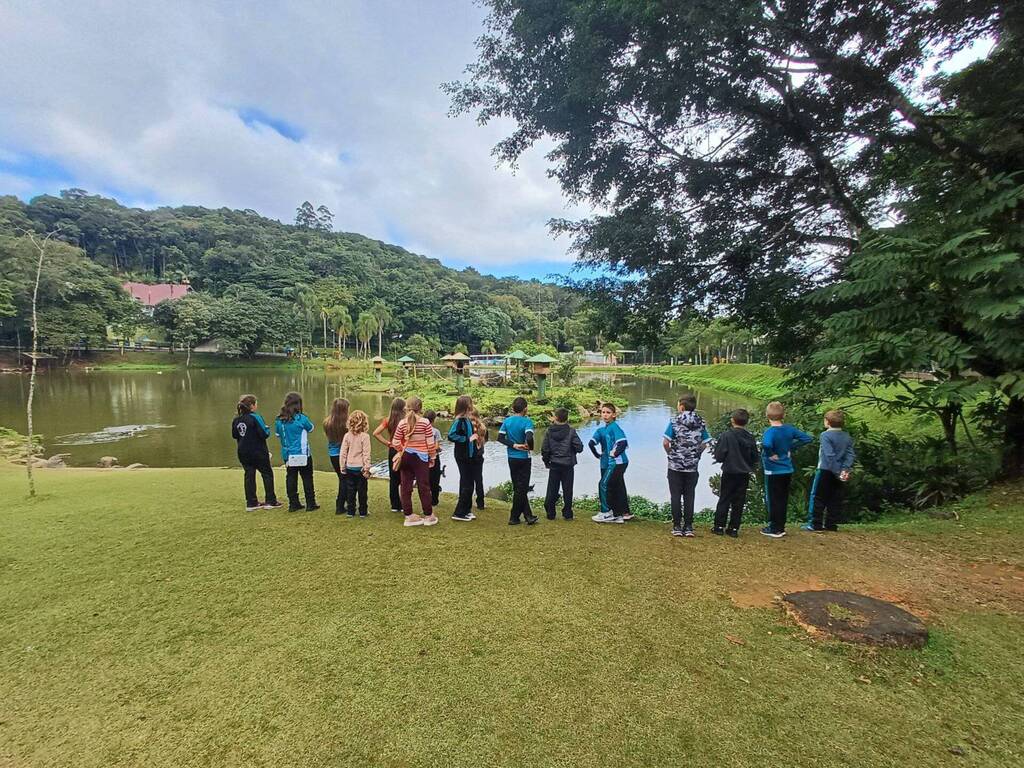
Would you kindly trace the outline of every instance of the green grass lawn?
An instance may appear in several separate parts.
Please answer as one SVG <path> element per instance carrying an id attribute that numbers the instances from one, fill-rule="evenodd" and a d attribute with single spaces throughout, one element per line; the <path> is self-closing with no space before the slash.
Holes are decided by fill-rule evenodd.
<path id="1" fill-rule="evenodd" d="M 39 500 L 26 501 L 23 470 L 0 466 L 0 739 L 0 766 L 830 766 L 1019 765 L 1024 757 L 1024 663 L 1019 649 L 1024 626 L 1024 486 L 1005 486 L 958 506 L 961 520 L 893 521 L 826 536 L 806 534 L 771 542 L 746 529 L 738 542 L 701 534 L 694 540 L 672 539 L 665 524 L 594 525 L 588 519 L 508 528 L 505 508 L 496 501 L 474 524 L 451 523 L 452 498 L 445 497 L 438 527 L 405 529 L 385 507 L 385 486 L 373 481 L 370 518 L 350 520 L 325 509 L 315 513 L 243 512 L 239 470 L 55 470 L 38 473 Z M 927 619 L 933 636 L 922 651 L 876 650 L 812 638 L 792 624 L 770 598 L 776 592 L 816 586 L 854 589 L 899 601 Z M 334 475 L 317 474 L 322 503 L 333 501 Z"/>

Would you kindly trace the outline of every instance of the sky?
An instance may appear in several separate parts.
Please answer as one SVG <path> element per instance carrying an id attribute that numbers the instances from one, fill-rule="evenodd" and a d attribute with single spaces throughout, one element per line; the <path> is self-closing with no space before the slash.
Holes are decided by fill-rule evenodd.
<path id="1" fill-rule="evenodd" d="M 470 265 L 485 273 L 542 278 L 571 270 L 566 240 L 553 238 L 546 227 L 549 218 L 585 215 L 565 202 L 556 182 L 547 177 L 544 145 L 527 152 L 516 170 L 497 166 L 490 150 L 509 130 L 509 124 L 477 125 L 472 115 L 452 118 L 440 83 L 458 79 L 475 56 L 474 41 L 481 32 L 484 11 L 470 0 L 307 0 L 288 2 L 205 2 L 2 0 L 0 14 L 0 192 L 24 198 L 76 186 L 139 207 L 191 204 L 252 210 L 289 223 L 303 200 L 332 209 L 335 228 L 395 243 L 459 269 Z"/>

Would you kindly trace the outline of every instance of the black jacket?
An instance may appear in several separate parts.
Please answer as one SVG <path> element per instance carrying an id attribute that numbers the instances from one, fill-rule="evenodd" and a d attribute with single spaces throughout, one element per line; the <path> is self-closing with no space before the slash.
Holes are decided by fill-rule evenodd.
<path id="1" fill-rule="evenodd" d="M 553 464 L 565 466 L 574 466 L 577 462 L 577 455 L 583 451 L 583 444 L 575 429 L 567 424 L 557 424 L 550 425 L 545 434 L 541 454 L 545 467 Z"/>
<path id="2" fill-rule="evenodd" d="M 750 474 L 754 472 L 758 461 L 758 452 L 755 437 L 744 428 L 732 427 L 727 430 L 717 439 L 713 453 L 715 461 L 722 465 L 722 474 Z"/>
<path id="3" fill-rule="evenodd" d="M 244 463 L 261 463 L 265 460 L 269 460 L 267 441 L 270 431 L 260 415 L 250 413 L 235 417 L 232 423 L 232 436 L 237 442 L 237 452 L 240 461 Z"/>

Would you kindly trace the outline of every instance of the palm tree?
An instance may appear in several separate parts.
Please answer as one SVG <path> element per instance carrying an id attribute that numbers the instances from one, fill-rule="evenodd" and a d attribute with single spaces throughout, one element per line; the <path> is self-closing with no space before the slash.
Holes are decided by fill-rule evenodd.
<path id="1" fill-rule="evenodd" d="M 361 343 L 365 358 L 369 358 L 369 348 L 370 340 L 378 327 L 378 320 L 376 316 L 369 312 L 361 312 L 355 324 L 355 331 L 357 338 Z"/>
<path id="2" fill-rule="evenodd" d="M 617 365 L 617 357 L 623 348 L 623 345 L 614 341 L 609 341 L 604 346 L 603 352 L 610 360 L 612 365 Z"/>
<path id="3" fill-rule="evenodd" d="M 354 330 L 354 326 L 352 318 L 347 308 L 340 305 L 331 308 L 329 311 L 332 326 L 338 337 L 338 357 L 340 360 L 343 356 L 348 336 L 352 334 Z"/>
<path id="4" fill-rule="evenodd" d="M 309 346 L 312 347 L 313 326 L 319 305 L 316 295 L 308 285 L 300 284 L 283 289 L 283 295 L 294 302 L 297 313 L 304 323 L 308 336 Z"/>
<path id="5" fill-rule="evenodd" d="M 393 313 L 389 307 L 383 302 L 375 302 L 368 312 L 375 318 L 378 340 L 378 355 L 382 357 L 382 336 L 384 328 L 393 321 L 394 317 Z"/>
<path id="6" fill-rule="evenodd" d="M 485 340 L 481 342 L 480 349 L 482 354 L 496 354 L 497 350 L 496 346 L 493 341 L 489 340 Z"/>

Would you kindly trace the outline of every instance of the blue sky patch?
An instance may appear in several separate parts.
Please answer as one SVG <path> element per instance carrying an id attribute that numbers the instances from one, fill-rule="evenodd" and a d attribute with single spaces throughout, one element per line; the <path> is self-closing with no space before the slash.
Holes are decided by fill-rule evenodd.
<path id="1" fill-rule="evenodd" d="M 255 107 L 244 107 L 236 110 L 239 117 L 245 125 L 251 128 L 262 126 L 269 128 L 288 140 L 295 142 L 301 141 L 305 135 L 305 131 L 298 126 L 283 119 L 270 115 Z"/>

